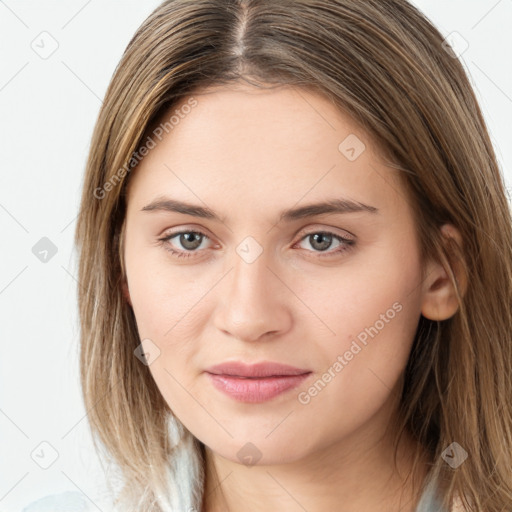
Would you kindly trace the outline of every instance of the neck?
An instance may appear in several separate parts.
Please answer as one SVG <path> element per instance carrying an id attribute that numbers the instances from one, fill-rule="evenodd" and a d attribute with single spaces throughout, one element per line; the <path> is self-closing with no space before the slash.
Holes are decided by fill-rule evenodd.
<path id="1" fill-rule="evenodd" d="M 421 488 L 428 471 L 428 458 L 425 451 L 409 436 L 404 435 L 397 449 L 397 462 L 395 468 L 392 441 L 389 437 L 372 440 L 360 432 L 357 439 L 346 439 L 299 460 L 283 465 L 262 465 L 246 466 L 220 456 L 206 447 L 205 489 L 202 512 L 261 512 L 271 510 L 286 512 L 336 510 L 342 512 L 368 512 L 376 510 L 414 512 L 420 498 Z M 419 463 L 413 473 L 413 457 L 416 450 L 420 451 Z"/>

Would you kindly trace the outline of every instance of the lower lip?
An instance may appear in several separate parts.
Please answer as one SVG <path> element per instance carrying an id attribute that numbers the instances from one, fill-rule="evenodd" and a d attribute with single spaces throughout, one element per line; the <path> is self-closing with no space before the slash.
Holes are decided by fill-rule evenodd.
<path id="1" fill-rule="evenodd" d="M 279 395 L 296 387 L 308 377 L 310 373 L 298 375 L 280 376 L 276 376 L 260 378 L 245 378 L 226 375 L 220 375 L 208 373 L 209 377 L 216 388 L 237 401 L 253 403 L 259 403 L 267 401 Z"/>

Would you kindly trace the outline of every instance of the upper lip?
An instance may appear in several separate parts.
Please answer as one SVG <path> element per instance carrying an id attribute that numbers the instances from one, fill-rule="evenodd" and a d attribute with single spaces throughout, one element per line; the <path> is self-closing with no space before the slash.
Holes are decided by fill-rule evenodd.
<path id="1" fill-rule="evenodd" d="M 288 365 L 275 362 L 270 362 L 266 361 L 253 364 L 247 364 L 240 361 L 234 361 L 230 362 L 226 362 L 209 367 L 205 371 L 212 374 L 245 377 L 259 377 L 282 376 L 286 376 L 306 374 L 311 372 L 311 370 L 303 369 Z"/>

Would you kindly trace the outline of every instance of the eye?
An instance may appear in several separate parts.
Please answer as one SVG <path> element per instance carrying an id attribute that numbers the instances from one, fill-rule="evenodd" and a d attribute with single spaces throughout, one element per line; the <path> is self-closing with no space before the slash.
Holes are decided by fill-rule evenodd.
<path id="1" fill-rule="evenodd" d="M 173 233 L 159 239 L 160 242 L 164 247 L 167 250 L 178 257 L 189 257 L 193 256 L 195 252 L 199 252 L 198 249 L 203 249 L 202 245 L 205 240 L 209 240 L 208 236 L 202 232 L 189 230 L 190 231 L 184 231 Z M 171 242 L 174 238 L 179 247 L 177 247 Z"/>
<path id="2" fill-rule="evenodd" d="M 355 239 L 343 237 L 334 233 L 326 231 L 317 231 L 315 232 L 311 232 L 302 237 L 299 244 L 305 241 L 312 247 L 314 252 L 327 253 L 325 254 L 320 254 L 321 257 L 330 257 L 337 254 L 342 253 L 350 249 L 355 243 Z M 335 250 L 328 251 L 334 246 Z"/>
<path id="3" fill-rule="evenodd" d="M 207 235 L 199 231 L 193 230 L 189 230 L 169 234 L 159 239 L 159 243 L 168 251 L 175 256 L 181 258 L 188 258 L 196 255 L 200 250 L 205 249 L 204 242 L 211 240 Z M 309 233 L 302 237 L 296 245 L 306 242 L 313 248 L 307 252 L 319 253 L 319 257 L 331 257 L 349 250 L 355 245 L 355 239 L 344 237 L 328 231 L 316 231 Z M 334 250 L 328 250 L 334 247 Z"/>

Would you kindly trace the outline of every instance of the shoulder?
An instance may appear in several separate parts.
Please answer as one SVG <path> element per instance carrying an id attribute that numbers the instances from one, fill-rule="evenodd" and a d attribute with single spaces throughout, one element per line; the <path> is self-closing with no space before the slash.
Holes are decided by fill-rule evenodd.
<path id="1" fill-rule="evenodd" d="M 99 505 L 103 511 L 106 512 L 110 509 L 104 507 L 104 505 L 91 500 L 84 493 L 69 491 L 64 493 L 49 495 L 41 498 L 29 504 L 23 508 L 21 512 L 67 512 L 71 510 L 74 512 L 97 512 Z"/>

